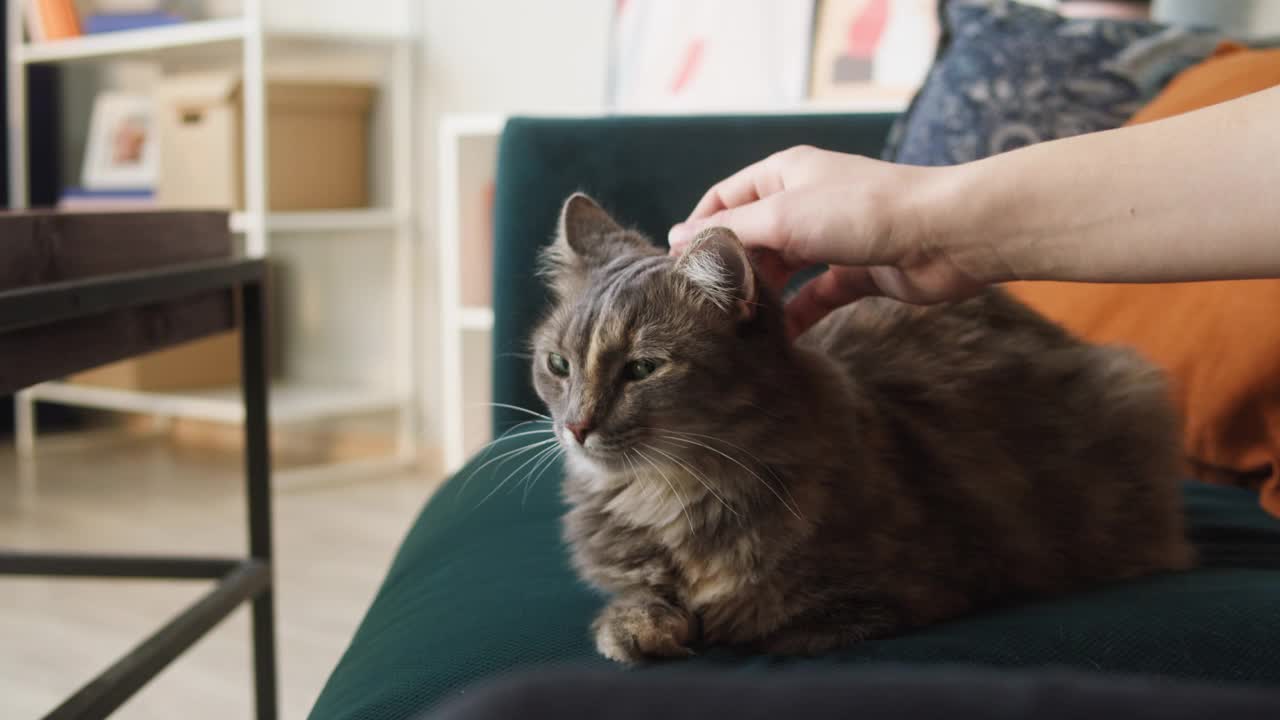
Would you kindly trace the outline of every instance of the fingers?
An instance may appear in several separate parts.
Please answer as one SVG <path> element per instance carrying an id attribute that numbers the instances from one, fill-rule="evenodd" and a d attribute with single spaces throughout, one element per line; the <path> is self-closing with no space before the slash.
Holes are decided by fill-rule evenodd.
<path id="1" fill-rule="evenodd" d="M 785 307 L 788 336 L 793 339 L 811 327 L 832 311 L 862 297 L 882 294 L 868 268 L 856 267 L 831 268 L 805 285 Z"/>
<path id="2" fill-rule="evenodd" d="M 695 207 L 687 220 L 700 220 L 711 216 L 722 211 L 751 203 L 782 190 L 783 184 L 780 174 L 776 170 L 771 157 L 746 167 L 718 183 L 708 190 Z"/>
<path id="3" fill-rule="evenodd" d="M 784 226 L 784 204 L 778 201 L 786 194 L 776 194 L 760 200 L 736 207 L 719 211 L 708 216 L 676 225 L 669 232 L 668 240 L 673 254 L 679 255 L 700 231 L 709 227 L 726 227 L 733 231 L 746 247 L 757 247 L 778 250 L 786 239 L 785 233 L 781 231 Z"/>

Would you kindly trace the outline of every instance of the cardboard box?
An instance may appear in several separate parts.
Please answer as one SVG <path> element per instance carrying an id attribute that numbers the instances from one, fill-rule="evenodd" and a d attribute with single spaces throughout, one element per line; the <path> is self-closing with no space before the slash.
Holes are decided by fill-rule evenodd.
<path id="1" fill-rule="evenodd" d="M 141 391 L 166 391 L 235 385 L 240 381 L 240 335 L 237 330 L 204 338 L 163 350 L 111 364 L 72 376 L 69 380 L 78 384 Z"/>
<path id="2" fill-rule="evenodd" d="M 371 86 L 293 81 L 269 81 L 267 90 L 268 204 L 273 211 L 365 208 L 369 202 L 369 122 L 374 90 Z M 157 202 L 163 207 L 244 207 L 243 130 L 241 75 L 229 73 L 195 73 L 171 76 L 160 83 L 157 100 L 160 156 Z"/>

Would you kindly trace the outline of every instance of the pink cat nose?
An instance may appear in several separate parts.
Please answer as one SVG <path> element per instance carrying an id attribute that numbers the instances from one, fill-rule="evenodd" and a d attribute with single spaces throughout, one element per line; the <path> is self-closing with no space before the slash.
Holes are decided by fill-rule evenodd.
<path id="1" fill-rule="evenodd" d="M 565 425 L 572 433 L 580 445 L 585 444 L 586 438 L 594 428 L 588 421 L 581 421 L 579 422 L 566 422 Z"/>

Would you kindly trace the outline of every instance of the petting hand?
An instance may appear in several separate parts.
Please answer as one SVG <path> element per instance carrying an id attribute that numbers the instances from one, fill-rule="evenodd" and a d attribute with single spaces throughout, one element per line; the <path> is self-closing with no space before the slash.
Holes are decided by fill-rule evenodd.
<path id="1" fill-rule="evenodd" d="M 796 271 L 820 263 L 829 264 L 829 270 L 805 286 L 787 306 L 787 325 L 793 337 L 806 330 L 832 310 L 866 295 L 884 295 L 912 303 L 930 303 L 971 296 L 986 283 L 980 276 L 962 270 L 953 253 L 941 243 L 929 242 L 925 216 L 912 205 L 930 194 L 928 181 L 945 170 L 905 166 L 800 145 L 773 155 L 734 174 L 708 190 L 687 221 L 672 228 L 669 237 L 673 254 L 680 254 L 697 233 L 706 227 L 729 227 L 750 250 L 765 281 L 777 292 Z"/>

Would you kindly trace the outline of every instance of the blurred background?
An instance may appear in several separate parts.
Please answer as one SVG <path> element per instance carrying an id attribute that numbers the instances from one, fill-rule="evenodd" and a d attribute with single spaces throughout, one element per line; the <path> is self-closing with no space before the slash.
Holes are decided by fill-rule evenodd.
<path id="1" fill-rule="evenodd" d="M 276 451 L 283 701 L 286 717 L 303 718 L 368 603 L 403 531 L 438 481 L 487 441 L 491 351 L 490 217 L 496 156 L 505 117 L 517 115 L 902 112 L 927 75 L 939 41 L 938 3 L 927 0 L 6 0 L 4 196 L 10 207 L 54 207 L 69 211 L 218 208 L 227 210 L 238 253 L 272 258 L 272 437 Z M 87 548 L 128 551 L 242 549 L 237 338 L 233 333 L 42 385 L 0 403 L 0 544 L 24 549 Z M 180 584 L 2 579 L 0 583 L 0 717 L 39 716 L 199 591 Z M 197 698 L 212 718 L 248 714 L 246 620 L 241 612 L 123 708 L 120 717 L 171 717 L 174 697 Z M 1280 34 L 1280 2 L 1249 1 L 1041 2 L 1068 15 L 1149 18 L 1251 35 Z"/>

